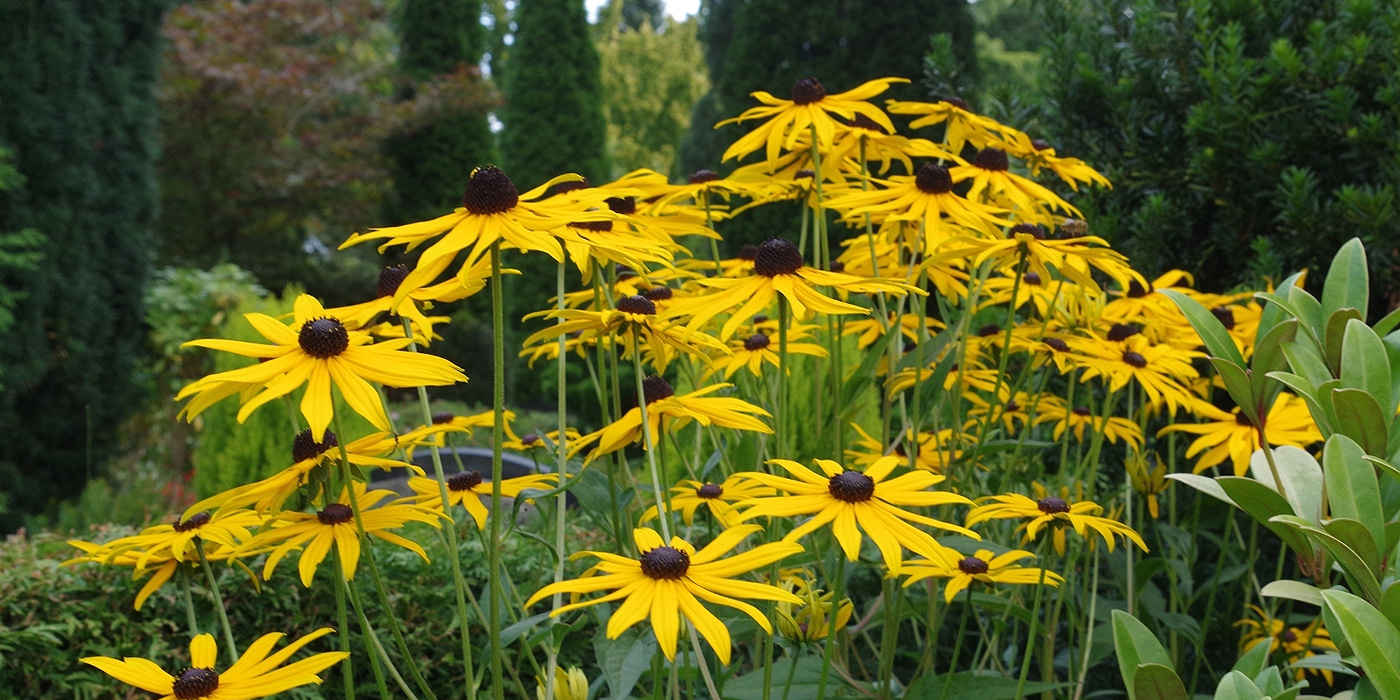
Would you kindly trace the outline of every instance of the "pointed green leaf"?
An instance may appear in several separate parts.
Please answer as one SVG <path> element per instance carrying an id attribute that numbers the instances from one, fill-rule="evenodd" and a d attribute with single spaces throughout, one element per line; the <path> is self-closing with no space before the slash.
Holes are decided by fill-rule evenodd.
<path id="1" fill-rule="evenodd" d="M 1383 457 L 1388 454 L 1389 430 L 1389 423 L 1376 399 L 1370 394 L 1358 389 L 1342 388 L 1331 392 L 1332 405 L 1337 421 L 1338 432 L 1352 438 L 1370 455 Z"/>
<path id="2" fill-rule="evenodd" d="M 1364 312 L 1369 306 L 1369 277 L 1365 249 L 1359 238 L 1353 238 L 1345 243 L 1337 252 L 1327 273 L 1321 301 L 1324 313 L 1329 314 L 1344 308 L 1356 309 Z"/>
<path id="3" fill-rule="evenodd" d="M 1268 638 L 1262 638 L 1253 643 L 1250 647 L 1237 661 L 1231 670 L 1240 672 L 1251 678 L 1258 676 L 1267 667 L 1269 659 L 1272 639 Z"/>
<path id="4" fill-rule="evenodd" d="M 1324 603 L 1355 655 L 1366 677 L 1383 700 L 1400 700 L 1400 637 L 1400 629 L 1390 622 L 1385 615 L 1364 600 L 1352 594 L 1334 589 L 1323 591 Z"/>
<path id="5" fill-rule="evenodd" d="M 1376 333 L 1381 336 L 1387 335 L 1394 330 L 1400 325 L 1400 307 L 1397 307 L 1385 315 L 1373 328 Z"/>
<path id="6" fill-rule="evenodd" d="M 1313 385 L 1307 380 L 1295 374 L 1284 372 L 1274 372 L 1270 375 L 1292 390 L 1294 394 L 1303 399 L 1308 406 L 1313 419 L 1324 436 L 1329 436 L 1333 431 L 1332 427 L 1328 422 L 1328 415 L 1315 396 Z"/>
<path id="7" fill-rule="evenodd" d="M 1253 400 L 1256 406 L 1263 407 L 1266 412 L 1282 387 L 1279 382 L 1268 375 L 1273 372 L 1289 369 L 1287 357 L 1283 354 L 1283 345 L 1293 344 L 1298 327 L 1297 321 L 1291 319 L 1278 324 L 1259 341 L 1252 356 L 1250 378 Z"/>
<path id="8" fill-rule="evenodd" d="M 1335 518 L 1326 522 L 1323 526 L 1323 530 L 1348 546 L 1360 559 L 1371 574 L 1379 580 L 1381 576 L 1381 566 L 1380 553 L 1364 525 L 1357 521 L 1349 518 Z M 1345 568 L 1345 562 L 1341 562 Z"/>
<path id="9" fill-rule="evenodd" d="M 1272 518 L 1274 522 L 1293 526 L 1305 533 L 1309 539 L 1321 545 L 1328 552 L 1341 568 L 1350 586 L 1361 593 L 1367 600 L 1379 600 L 1381 595 L 1380 585 L 1371 569 L 1358 553 L 1347 543 L 1325 530 L 1294 516 L 1280 515 Z"/>
<path id="10" fill-rule="evenodd" d="M 1295 342 L 1284 344 L 1283 351 L 1293 372 L 1306 379 L 1309 386 L 1315 391 L 1317 386 L 1333 378 L 1325 360 L 1321 354 L 1318 348 L 1304 342 L 1298 342 L 1295 338 Z"/>
<path id="11" fill-rule="evenodd" d="M 1266 597 L 1276 597 L 1294 600 L 1317 606 L 1322 605 L 1321 591 L 1314 586 L 1298 581 L 1284 579 L 1271 582 L 1261 588 L 1261 594 Z"/>
<path id="12" fill-rule="evenodd" d="M 1359 522 L 1370 535 L 1374 550 L 1378 552 L 1385 551 L 1385 518 L 1383 514 L 1380 488 L 1374 468 L 1359 445 L 1344 435 L 1338 434 L 1327 439 L 1323 453 L 1323 465 L 1329 507 L 1333 517 L 1350 519 Z"/>
<path id="13" fill-rule="evenodd" d="M 1201 338 L 1208 351 L 1212 356 L 1226 361 L 1242 369 L 1247 365 L 1225 326 L 1207 309 L 1197 301 L 1175 290 L 1162 289 L 1158 291 L 1171 299 L 1178 306 Z"/>
<path id="14" fill-rule="evenodd" d="M 1400 629 L 1400 584 L 1392 583 L 1383 593 L 1378 609 L 1382 612 L 1391 623 Z"/>
<path id="15" fill-rule="evenodd" d="M 650 670 L 652 659 L 659 649 L 654 634 L 648 629 L 640 633 L 629 630 L 616 639 L 607 640 L 601 628 L 594 639 L 595 654 L 599 666 L 603 671 L 609 687 L 610 697 L 617 699 L 627 698 L 643 674 Z"/>
<path id="16" fill-rule="evenodd" d="M 1114 646 L 1118 659 L 1120 671 L 1125 685 L 1129 692 L 1129 700 L 1137 700 L 1134 677 L 1138 668 L 1144 664 L 1156 664 L 1172 669 L 1170 657 L 1161 643 L 1149 629 L 1133 616 L 1121 610 L 1113 610 L 1112 617 Z"/>
<path id="17" fill-rule="evenodd" d="M 1286 296 L 1295 311 L 1295 315 L 1305 327 L 1311 329 L 1311 334 L 1319 343 L 1319 351 L 1324 338 L 1326 317 L 1318 300 L 1302 288 L 1297 286 L 1286 289 Z"/>
<path id="18" fill-rule="evenodd" d="M 1344 386 L 1362 390 L 1371 394 L 1381 406 L 1390 405 L 1392 380 L 1390 366 L 1385 347 L 1380 337 L 1362 321 L 1354 319 L 1348 322 L 1343 336 L 1341 373 L 1340 378 Z"/>
<path id="19" fill-rule="evenodd" d="M 1290 302 L 1275 294 L 1267 293 L 1257 293 L 1254 297 L 1273 302 L 1264 304 L 1255 338 L 1256 343 L 1277 324 L 1289 316 L 1297 317 Z M 1276 289 L 1287 289 L 1294 286 L 1303 273 L 1296 272 L 1284 279 Z"/>
<path id="20" fill-rule="evenodd" d="M 1265 700 L 1266 697 L 1248 676 L 1237 671 L 1230 671 L 1220 682 L 1214 695 L 1214 700 Z"/>
<path id="21" fill-rule="evenodd" d="M 1211 357 L 1210 361 L 1221 377 L 1230 396 L 1240 407 L 1242 412 L 1252 423 L 1257 425 L 1258 407 L 1255 401 L 1250 379 L 1245 369 L 1216 357 Z"/>
<path id="22" fill-rule="evenodd" d="M 1382 344 L 1385 350 L 1391 378 L 1391 398 L 1390 415 L 1394 415 L 1400 408 L 1400 331 L 1396 331 L 1382 336 Z"/>
<path id="23" fill-rule="evenodd" d="M 1235 503 L 1257 521 L 1265 526 L 1287 544 L 1293 551 L 1306 560 L 1310 560 L 1312 547 L 1305 535 L 1295 529 L 1283 524 L 1274 522 L 1271 518 L 1281 515 L 1294 515 L 1292 508 L 1287 501 L 1274 490 L 1252 479 L 1241 477 L 1218 477 L 1216 481 Z"/>
<path id="24" fill-rule="evenodd" d="M 1329 370 L 1333 377 L 1339 377 L 1341 373 L 1342 347 L 1346 327 L 1349 321 L 1362 319 L 1361 313 L 1355 309 L 1346 308 L 1338 310 L 1328 317 L 1324 339 L 1325 354 Z"/>
<path id="25" fill-rule="evenodd" d="M 1178 481 L 1228 504 L 1238 507 L 1213 478 L 1197 474 L 1183 473 L 1166 474 L 1167 479 Z"/>
<path id="26" fill-rule="evenodd" d="M 1186 691 L 1183 683 L 1174 670 L 1164 665 L 1152 663 L 1139 665 L 1134 673 L 1134 697 L 1138 700 L 1190 700 L 1190 696 Z"/>
<path id="27" fill-rule="evenodd" d="M 1322 515 L 1324 477 L 1322 469 L 1313 456 L 1306 451 L 1296 447 L 1286 445 L 1273 448 L 1274 463 L 1285 488 L 1280 489 L 1275 485 L 1272 470 L 1262 449 L 1251 454 L 1251 475 L 1261 484 L 1285 495 L 1294 513 L 1316 524 L 1320 524 Z"/>

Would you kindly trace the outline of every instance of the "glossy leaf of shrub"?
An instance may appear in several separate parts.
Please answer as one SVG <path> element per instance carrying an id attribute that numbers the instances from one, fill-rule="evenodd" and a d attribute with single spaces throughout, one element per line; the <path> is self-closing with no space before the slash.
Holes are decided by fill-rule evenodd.
<path id="1" fill-rule="evenodd" d="M 1381 501 L 1380 486 L 1374 469 L 1359 445 L 1344 435 L 1334 435 L 1326 441 L 1323 453 L 1323 468 L 1329 509 L 1333 517 L 1350 519 L 1360 523 L 1364 527 L 1372 541 L 1377 552 L 1386 551 L 1385 518 Z"/>
<path id="2" fill-rule="evenodd" d="M 1153 633 L 1141 622 L 1129 613 L 1115 609 L 1112 614 L 1112 623 L 1114 646 L 1124 684 L 1128 690 L 1129 700 L 1137 700 L 1135 675 L 1143 665 L 1159 665 L 1169 670 L 1173 667 L 1169 654 Z"/>
<path id="3" fill-rule="evenodd" d="M 1395 653 L 1400 647 L 1400 630 L 1378 610 L 1361 598 L 1339 590 L 1323 590 L 1324 608 L 1330 615 L 1328 630 L 1335 636 L 1342 636 L 1355 656 L 1366 677 L 1383 700 L 1400 700 L 1400 654 Z"/>

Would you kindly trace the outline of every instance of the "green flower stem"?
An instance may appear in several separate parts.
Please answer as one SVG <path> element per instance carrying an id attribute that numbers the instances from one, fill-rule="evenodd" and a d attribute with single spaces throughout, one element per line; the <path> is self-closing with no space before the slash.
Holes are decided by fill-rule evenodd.
<path id="1" fill-rule="evenodd" d="M 973 614 L 972 591 L 974 585 L 970 585 L 966 588 L 964 600 L 964 607 L 960 614 L 960 619 L 954 646 L 945 677 L 939 696 L 939 700 L 945 700 L 950 689 L 952 677 L 955 672 L 963 644 L 967 626 L 968 617 Z M 930 639 L 929 646 L 934 646 L 935 637 Z M 936 629 L 930 633 L 936 635 Z"/>
<path id="2" fill-rule="evenodd" d="M 723 270 L 720 256 L 718 248 L 718 240 L 712 237 L 705 237 L 708 239 L 710 250 L 715 267 L 717 277 L 723 277 Z M 710 197 L 708 191 L 703 191 L 699 194 L 704 206 L 706 223 L 706 227 L 712 231 L 714 230 L 714 223 L 711 210 Z M 547 695 L 545 700 L 550 700 L 553 696 Z M 561 293 L 561 309 L 562 307 L 562 291 Z"/>
<path id="3" fill-rule="evenodd" d="M 504 700 L 504 677 L 502 651 L 499 643 L 502 627 L 501 615 L 504 604 L 504 593 L 498 573 L 502 570 L 501 546 L 502 480 L 502 444 L 505 439 L 504 422 L 504 319 L 500 244 L 498 240 L 490 248 L 491 264 L 492 326 L 493 338 L 493 406 L 494 416 L 491 476 L 492 482 L 488 545 L 488 606 L 489 616 L 488 637 L 491 641 L 490 658 L 492 693 L 493 700 Z"/>
<path id="4" fill-rule="evenodd" d="M 1027 266 L 1027 251 L 1024 246 L 1020 249 L 1011 292 L 1011 307 L 1008 313 L 1002 347 L 998 363 L 996 380 L 989 405 L 979 427 L 978 436 L 970 462 L 975 464 L 985 440 L 986 433 L 990 426 L 997 409 L 1003 405 L 1000 394 L 1010 353 L 1010 348 L 1016 316 L 1016 301 Z M 1014 400 L 1014 387 L 1010 388 L 1008 400 Z M 974 307 L 969 307 L 969 314 L 974 311 Z"/>
<path id="5" fill-rule="evenodd" d="M 239 657 L 239 653 L 232 634 L 224 603 L 200 537 L 194 537 L 193 541 L 212 596 L 214 600 L 226 646 L 232 662 L 236 663 Z"/>
<path id="6" fill-rule="evenodd" d="M 351 647 L 345 592 L 341 586 L 335 586 L 335 592 L 338 632 L 341 652 L 347 653 L 347 657 L 341 665 L 345 696 L 349 700 L 356 698 L 351 661 L 353 657 Z M 343 579 L 343 569 L 340 564 L 338 549 L 332 547 L 335 552 L 336 576 Z"/>
<path id="7" fill-rule="evenodd" d="M 407 645 L 387 594 L 387 589 L 380 574 L 374 554 L 372 543 L 364 526 L 361 509 L 353 489 L 354 478 L 351 472 L 345 440 L 338 440 L 344 488 L 352 511 L 358 537 L 362 550 L 362 558 L 367 561 L 377 595 L 399 652 L 408 668 L 410 675 L 426 697 L 435 700 L 434 694 L 423 678 L 415 660 Z M 348 435 L 344 432 L 339 412 L 333 412 L 333 424 L 335 433 L 339 436 Z"/>
<path id="8" fill-rule="evenodd" d="M 380 697 L 386 700 L 389 696 L 388 691 L 379 659 L 383 658 L 404 695 L 410 699 L 416 698 L 415 694 L 411 691 L 383 648 L 365 613 L 356 589 L 344 577 L 339 548 L 331 547 L 339 583 L 336 592 L 338 612 L 342 626 L 343 650 L 348 652 L 348 623 L 345 619 L 344 600 L 348 597 L 355 612 L 363 634 L 376 684 Z"/>
<path id="9" fill-rule="evenodd" d="M 1024 698 L 1023 692 L 1028 675 L 1035 648 L 1034 639 L 1036 627 L 1039 622 L 1039 615 L 1045 586 L 1046 568 L 1041 566 L 1033 601 L 1032 609 L 1029 621 L 1025 650 L 1016 690 L 1012 697 Z M 1043 553 L 1050 538 L 1047 537 L 1038 548 L 1038 556 Z M 1052 630 L 1047 629 L 1045 634 L 1053 634 Z"/>
<path id="10" fill-rule="evenodd" d="M 566 334 L 560 334 L 558 338 L 557 379 L 557 456 L 555 473 L 558 477 L 555 516 L 555 549 L 557 560 L 554 575 L 554 583 L 559 585 L 564 579 L 566 524 L 567 448 L 566 430 L 567 426 L 566 403 L 567 398 L 566 347 Z M 558 663 L 558 645 L 552 641 L 548 646 L 545 673 L 545 700 L 552 700 L 555 696 L 555 673 Z M 564 263 L 560 262 L 557 267 L 556 283 L 557 309 L 562 312 L 565 308 L 565 293 L 566 271 Z M 551 610 L 556 611 L 563 605 L 562 592 L 552 595 Z M 560 622 L 557 616 L 551 616 L 549 624 L 551 629 Z M 563 324 L 563 316 L 556 318 L 556 325 Z M 717 249 L 715 251 L 717 268 L 718 264 Z"/>
<path id="11" fill-rule="evenodd" d="M 788 455 L 788 443 L 787 414 L 789 377 L 788 376 L 788 344 L 790 308 L 786 297 L 779 295 L 779 339 L 778 398 L 774 419 L 776 435 L 775 446 L 779 456 Z"/>
<path id="12" fill-rule="evenodd" d="M 643 369 L 641 363 L 640 343 L 636 351 L 632 353 L 633 359 L 637 399 L 641 417 L 644 447 L 648 459 L 652 489 L 656 502 L 663 541 L 669 545 L 671 537 L 670 517 L 671 513 L 667 505 L 661 481 L 660 469 L 657 461 L 655 440 L 650 431 L 649 412 L 643 386 Z M 661 429 L 660 423 L 657 431 Z"/>
<path id="13" fill-rule="evenodd" d="M 783 688 L 783 693 L 780 700 L 788 700 L 791 688 L 795 675 L 798 658 L 797 656 L 787 655 L 790 661 L 789 670 L 786 677 Z"/>
<path id="14" fill-rule="evenodd" d="M 190 578 L 193 574 L 189 564 L 181 563 L 178 578 L 182 598 L 186 613 L 189 632 L 191 639 L 199 634 L 199 628 L 190 590 Z"/>
<path id="15" fill-rule="evenodd" d="M 879 700 L 889 700 L 895 679 L 893 671 L 894 653 L 897 646 L 899 623 L 899 612 L 902 603 L 903 589 L 893 578 L 884 578 L 883 583 L 885 604 L 883 614 L 878 671 L 878 678 L 882 680 L 879 692 Z M 839 610 L 840 601 L 833 601 L 833 618 Z"/>
<path id="16" fill-rule="evenodd" d="M 839 607 L 843 599 L 845 590 L 845 578 L 846 556 L 839 546 L 833 548 L 837 561 L 836 572 L 833 582 L 832 610 L 828 624 L 827 636 L 824 641 L 823 661 L 819 679 L 817 696 L 818 700 L 825 700 L 827 683 L 832 662 L 833 648 L 837 642 L 836 638 Z"/>
<path id="17" fill-rule="evenodd" d="M 697 663 L 704 683 L 713 700 L 720 700 L 721 696 L 716 687 L 697 634 L 693 625 L 687 625 L 690 641 L 695 653 Z M 546 695 L 547 700 L 553 696 Z"/>
<path id="18" fill-rule="evenodd" d="M 1083 657 L 1074 695 L 1072 700 L 1080 700 L 1089 670 L 1094 629 L 1098 587 L 1099 569 L 1099 553 L 1095 548 L 1092 564 L 1092 579 L 1090 585 L 1090 599 L 1089 612 L 1085 624 L 1087 629 L 1084 641 L 1080 647 L 1083 651 Z M 1194 687 L 1194 678 L 1190 687 Z"/>
<path id="19" fill-rule="evenodd" d="M 816 237 L 814 248 L 814 257 L 818 267 L 824 270 L 829 269 L 830 261 L 828 235 L 823 206 L 824 202 L 822 167 L 821 155 L 818 147 L 818 135 L 814 122 L 809 127 L 811 142 L 811 156 L 813 160 L 813 180 L 815 187 L 817 202 L 817 206 L 814 211 L 814 233 Z"/>
<path id="20" fill-rule="evenodd" d="M 299 422 L 296 407 L 292 401 L 290 394 L 282 396 L 286 407 L 294 436 L 299 434 L 302 429 Z"/>
<path id="21" fill-rule="evenodd" d="M 469 700 L 476 698 L 471 647 L 468 636 L 469 620 L 465 597 L 465 580 L 461 570 L 458 542 L 455 527 L 444 527 L 452 574 L 467 694 Z M 450 501 L 439 448 L 435 442 L 429 442 L 434 473 L 439 489 L 439 496 L 445 512 Z M 432 415 L 426 387 L 417 387 L 420 408 L 424 425 L 433 425 Z M 413 342 L 411 320 L 401 316 L 405 337 L 410 338 L 409 351 L 418 352 L 417 344 Z"/>

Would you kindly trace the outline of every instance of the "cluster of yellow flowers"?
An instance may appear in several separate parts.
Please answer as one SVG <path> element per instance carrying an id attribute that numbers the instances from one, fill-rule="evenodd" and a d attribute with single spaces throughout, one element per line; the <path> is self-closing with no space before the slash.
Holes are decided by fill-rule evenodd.
<path id="1" fill-rule="evenodd" d="M 755 92 L 760 104 L 732 121 L 761 123 L 727 150 L 724 160 L 764 155 L 724 176 L 702 169 L 681 185 L 644 170 L 598 186 L 566 174 L 524 192 L 498 167 L 480 167 L 465 186 L 461 207 L 436 219 L 357 233 L 345 241 L 422 251 L 415 266 L 385 268 L 371 302 L 331 309 L 304 295 L 287 321 L 251 313 L 247 318 L 267 344 L 198 339 L 189 344 L 258 359 L 257 364 L 199 379 L 179 393 L 190 419 L 221 399 L 239 395 L 241 420 L 264 403 L 301 392 L 299 407 L 309 427 L 296 436 L 287 470 L 196 503 L 177 522 L 104 544 L 74 542 L 86 561 L 123 565 L 150 577 L 135 606 L 176 574 L 263 556 L 263 578 L 294 552 L 304 586 L 332 552 L 342 582 L 352 580 L 369 536 L 427 557 L 421 545 L 396 532 L 412 521 L 439 527 L 460 504 L 481 529 L 491 521 L 487 501 L 570 486 L 569 457 L 620 465 L 628 448 L 640 444 L 650 464 L 653 505 L 633 520 L 631 550 L 576 552 L 598 560 L 583 576 L 540 587 L 525 606 L 554 597 L 553 615 L 612 601 L 608 637 L 648 619 L 664 655 L 674 660 L 685 620 L 728 665 L 730 632 L 706 604 L 734 607 L 772 634 L 770 618 L 747 601 L 775 601 L 783 636 L 819 642 L 851 618 L 852 603 L 841 599 L 842 567 L 821 586 L 809 572 L 776 577 L 753 573 L 798 555 L 813 536 L 840 546 L 839 566 L 859 560 L 868 537 L 887 577 L 904 577 L 904 586 L 943 578 L 946 601 L 977 583 L 1059 585 L 1060 574 L 1019 564 L 1035 554 L 997 546 L 951 547 L 939 537 L 982 538 L 972 527 L 994 520 L 1016 521 L 1027 542 L 1047 533 L 1062 556 L 1067 532 L 1148 548 L 1135 529 L 1092 500 L 1043 489 L 971 499 L 975 476 L 989 442 L 1039 431 L 1062 445 L 1090 443 L 1092 470 L 1103 441 L 1125 444 L 1129 463 L 1145 463 L 1148 423 L 1199 436 L 1186 450 L 1198 472 L 1227 462 L 1242 474 L 1261 436 L 1245 420 L 1212 404 L 1213 382 L 1197 370 L 1200 340 L 1161 289 L 1177 289 L 1213 310 L 1248 357 L 1261 308 L 1246 295 L 1204 295 L 1179 271 L 1148 281 L 1088 228 L 1076 207 L 1033 178 L 1052 174 L 1071 190 L 1110 183 L 1092 167 L 955 101 L 872 103 L 900 79 L 886 77 L 834 95 L 810 77 L 794 84 L 790 100 Z M 468 380 L 460 367 L 417 349 L 437 339 L 432 308 L 500 285 L 502 251 L 547 254 L 560 263 L 558 306 L 536 314 L 555 323 L 527 337 L 520 354 L 534 361 L 582 357 L 613 381 L 597 381 L 607 424 L 587 434 L 565 426 L 546 436 L 516 437 L 503 410 L 439 420 L 397 433 L 378 388 L 443 386 Z M 409 462 L 412 449 L 438 449 L 447 434 L 490 426 L 498 448 L 558 450 L 559 471 L 495 483 L 477 472 L 429 476 Z M 227 672 L 214 673 L 212 640 L 203 635 L 186 679 L 102 657 L 84 660 L 139 688 L 199 699 L 270 668 L 261 639 Z M 775 236 L 723 259 L 715 226 L 755 205 L 796 200 L 804 206 L 800 237 Z M 850 423 L 859 439 L 846 443 L 842 386 L 872 352 L 880 427 Z M 1267 416 L 1268 443 L 1305 446 L 1321 438 L 1300 400 L 1282 393 Z M 317 655 L 254 689 L 271 693 L 307 682 L 344 655 Z M 414 471 L 407 499 L 366 487 L 364 469 Z M 345 442 L 335 410 L 335 394 L 380 432 Z M 661 472 L 657 452 L 695 423 L 695 453 Z M 816 455 L 791 437 L 798 420 L 828 427 L 838 437 Z M 1148 496 L 1154 517 L 1165 479 L 1145 468 L 1120 478 Z M 552 665 L 543 682 L 560 697 L 577 697 L 582 678 Z M 825 396 L 828 408 L 797 419 L 787 398 L 792 388 Z M 763 436 L 752 462 L 738 465 L 729 430 Z M 889 115 L 914 116 L 909 128 L 941 128 L 941 142 L 901 135 Z M 625 362 L 635 368 L 635 403 L 624 411 L 618 377 Z M 701 505 L 719 527 L 697 548 L 694 518 Z M 705 435 L 722 459 L 700 470 Z M 583 289 L 564 289 L 566 262 L 576 267 Z M 793 376 L 797 356 L 819 369 L 813 377 Z M 854 229 L 833 250 L 832 222 Z M 972 506 L 960 524 L 947 519 L 952 505 Z M 689 252 L 696 241 L 708 242 L 709 258 Z M 671 534 L 677 510 L 688 537 Z"/>

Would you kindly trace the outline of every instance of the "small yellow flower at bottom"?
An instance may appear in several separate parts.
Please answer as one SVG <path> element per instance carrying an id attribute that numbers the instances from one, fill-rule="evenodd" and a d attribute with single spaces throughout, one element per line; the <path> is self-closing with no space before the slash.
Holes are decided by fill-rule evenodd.
<path id="1" fill-rule="evenodd" d="M 576 667 L 569 667 L 567 671 L 562 667 L 556 667 L 553 699 L 546 697 L 546 683 L 537 676 L 536 679 L 538 684 L 536 692 L 537 700 L 587 700 L 589 688 L 588 679 L 582 670 Z"/>
<path id="2" fill-rule="evenodd" d="M 236 663 L 221 673 L 214 671 L 218 646 L 210 634 L 197 635 L 190 643 L 190 665 L 171 675 L 149 659 L 128 657 L 122 660 L 106 657 L 87 657 L 80 660 L 127 684 L 164 696 L 163 700 L 208 700 L 231 699 L 251 700 L 272 696 L 293 688 L 323 682 L 317 674 L 349 656 L 346 652 L 327 652 L 316 654 L 286 666 L 280 666 L 303 646 L 334 631 L 329 628 L 322 628 L 293 642 L 275 654 L 269 654 L 284 634 L 272 633 L 263 636 L 249 646 Z"/>
<path id="3" fill-rule="evenodd" d="M 950 568 L 938 562 L 918 560 L 909 563 L 904 570 L 909 576 L 902 585 L 907 587 L 926 578 L 937 577 L 949 579 L 944 589 L 945 602 L 951 603 L 956 596 L 975 582 L 987 584 L 999 583 L 1028 584 L 1034 585 L 1040 583 L 1057 587 L 1064 579 L 1059 574 L 1038 568 L 1023 567 L 1016 562 L 1026 558 L 1035 558 L 1033 553 L 1021 550 L 1012 550 L 993 557 L 991 550 L 981 549 L 971 556 L 961 557 L 950 551 L 948 558 L 956 564 Z"/>

